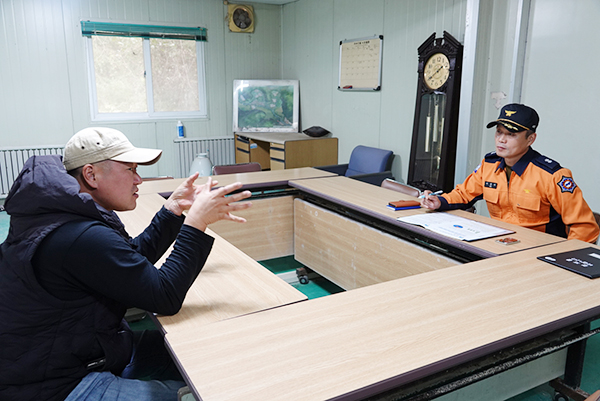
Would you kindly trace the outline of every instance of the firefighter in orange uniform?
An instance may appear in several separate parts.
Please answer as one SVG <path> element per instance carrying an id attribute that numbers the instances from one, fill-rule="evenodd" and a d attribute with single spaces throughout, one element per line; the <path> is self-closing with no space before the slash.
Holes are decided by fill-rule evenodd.
<path id="1" fill-rule="evenodd" d="M 474 172 L 467 177 L 465 181 L 449 193 L 436 197 L 425 191 L 426 196 L 421 200 L 422 207 L 437 210 L 467 209 L 480 199 L 486 200 L 489 213 L 492 218 L 525 227 L 571 239 L 578 239 L 588 242 L 596 242 L 600 231 L 592 211 L 584 199 L 582 191 L 575 182 L 569 169 L 561 167 L 559 163 L 530 148 L 537 136 L 536 131 L 540 119 L 535 110 L 522 104 L 508 104 L 502 108 L 498 119 L 489 123 L 486 128 L 496 127 L 495 139 L 496 151 L 488 154 Z"/>

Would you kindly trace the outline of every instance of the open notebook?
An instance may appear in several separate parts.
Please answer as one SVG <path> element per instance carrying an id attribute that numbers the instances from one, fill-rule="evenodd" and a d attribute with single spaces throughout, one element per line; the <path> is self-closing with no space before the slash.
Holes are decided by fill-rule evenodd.
<path id="1" fill-rule="evenodd" d="M 443 212 L 427 212 L 429 213 L 418 214 L 410 216 L 397 218 L 397 220 L 403 222 L 421 226 L 434 232 L 464 241 L 473 241 L 493 237 L 514 233 L 513 231 L 482 223 Z"/>

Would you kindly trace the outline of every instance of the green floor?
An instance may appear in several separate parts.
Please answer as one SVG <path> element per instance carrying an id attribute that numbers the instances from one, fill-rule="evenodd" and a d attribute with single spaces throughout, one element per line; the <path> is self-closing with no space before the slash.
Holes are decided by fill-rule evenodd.
<path id="1" fill-rule="evenodd" d="M 585 362 L 581 386 L 582 390 L 591 393 L 600 388 L 600 335 L 596 335 L 588 340 Z M 319 277 L 310 280 L 309 284 L 291 283 L 295 288 L 304 293 L 310 299 L 316 298 L 332 294 L 343 290 L 325 279 Z M 286 257 L 260 262 L 260 263 L 276 274 L 280 274 L 287 275 L 287 277 L 294 276 L 296 268 L 303 266 L 292 257 Z M 510 399 L 510 401 L 552 401 L 554 392 L 552 388 L 546 384 L 533 389 Z M 0 242 L 3 242 L 8 233 L 9 216 L 4 211 L 0 211 Z M 133 330 L 141 330 L 155 327 L 150 318 L 145 318 L 137 322 L 132 323 Z M 592 324 L 593 328 L 600 326 L 600 319 Z"/>
<path id="2" fill-rule="evenodd" d="M 310 280 L 307 284 L 301 284 L 298 282 L 290 282 L 291 285 L 306 295 L 310 299 L 318 298 L 324 296 L 343 291 L 343 289 L 321 277 L 318 277 Z M 303 267 L 303 265 L 298 262 L 292 257 L 284 257 L 258 262 L 267 268 L 272 272 L 276 274 L 291 274 L 293 277 L 297 268 Z"/>

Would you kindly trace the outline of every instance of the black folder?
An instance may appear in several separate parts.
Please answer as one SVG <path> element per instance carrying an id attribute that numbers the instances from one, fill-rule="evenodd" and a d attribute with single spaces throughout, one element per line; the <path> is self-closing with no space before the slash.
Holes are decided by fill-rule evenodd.
<path id="1" fill-rule="evenodd" d="M 538 259 L 579 274 L 592 279 L 600 277 L 600 252 L 599 248 L 589 247 L 576 250 L 553 254 L 538 257 Z"/>

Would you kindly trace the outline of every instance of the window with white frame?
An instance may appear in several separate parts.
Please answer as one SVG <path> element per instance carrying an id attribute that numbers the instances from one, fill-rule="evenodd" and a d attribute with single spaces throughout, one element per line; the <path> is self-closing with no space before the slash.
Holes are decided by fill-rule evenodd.
<path id="1" fill-rule="evenodd" d="M 192 117 L 204 119 L 207 115 L 204 72 L 204 44 L 206 40 L 206 29 L 198 27 L 180 27 L 124 24 L 103 22 L 81 21 L 82 33 L 87 39 L 89 75 L 92 119 L 96 121 L 109 120 L 124 120 Z"/>

